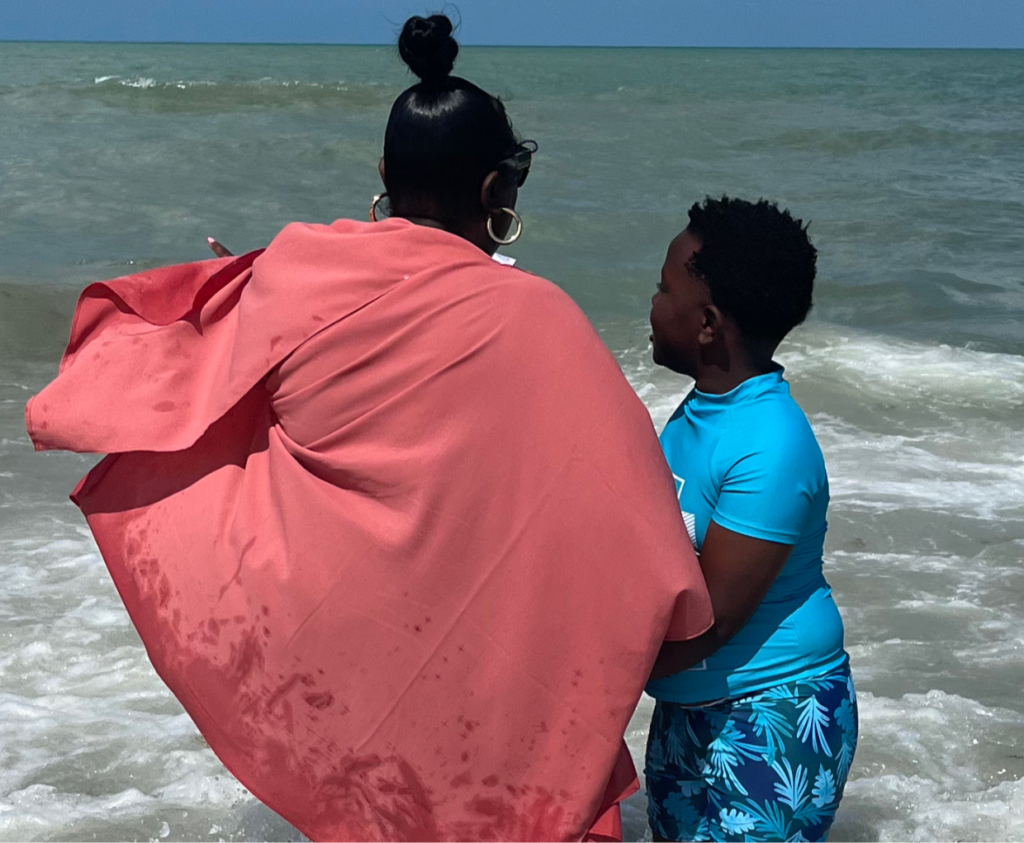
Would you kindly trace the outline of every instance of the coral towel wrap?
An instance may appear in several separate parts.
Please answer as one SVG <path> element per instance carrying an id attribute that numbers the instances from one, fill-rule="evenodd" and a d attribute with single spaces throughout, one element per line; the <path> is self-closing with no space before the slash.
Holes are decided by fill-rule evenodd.
<path id="1" fill-rule="evenodd" d="M 263 253 L 177 266 L 92 285 L 81 296 L 60 374 L 25 410 L 36 448 L 107 453 L 74 492 L 152 662 L 223 762 L 255 795 L 313 839 L 568 839 L 616 833 L 617 802 L 636 785 L 622 736 L 662 639 L 694 637 L 712 623 L 709 603 L 649 417 L 581 311 L 551 283 L 494 262 L 470 243 L 444 232 L 393 219 L 378 224 L 288 225 Z"/>

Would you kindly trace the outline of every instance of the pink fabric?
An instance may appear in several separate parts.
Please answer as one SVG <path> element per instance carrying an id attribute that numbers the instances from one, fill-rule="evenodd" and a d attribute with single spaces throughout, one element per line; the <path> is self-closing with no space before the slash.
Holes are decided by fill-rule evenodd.
<path id="1" fill-rule="evenodd" d="M 495 263 L 465 240 L 393 219 L 379 224 L 288 225 L 264 253 L 161 269 L 91 286 L 82 294 L 60 375 L 25 410 L 35 447 L 108 453 L 74 492 L 153 663 L 224 763 L 254 794 L 313 839 L 577 839 L 616 830 L 617 801 L 637 787 L 621 738 L 663 637 L 688 638 L 705 631 L 713 618 L 650 418 L 584 316 L 562 291 L 540 278 Z"/>

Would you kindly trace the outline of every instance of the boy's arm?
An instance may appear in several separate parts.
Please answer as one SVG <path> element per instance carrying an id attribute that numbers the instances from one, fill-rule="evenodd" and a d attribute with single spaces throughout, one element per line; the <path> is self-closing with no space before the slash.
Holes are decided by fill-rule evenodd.
<path id="1" fill-rule="evenodd" d="M 754 613 L 785 564 L 794 546 L 745 536 L 723 527 L 712 520 L 705 536 L 700 558 L 700 562 L 714 611 L 715 623 L 707 632 L 691 640 L 664 642 L 652 670 L 651 679 L 656 680 L 679 672 L 695 665 L 715 652 L 743 627 Z"/>

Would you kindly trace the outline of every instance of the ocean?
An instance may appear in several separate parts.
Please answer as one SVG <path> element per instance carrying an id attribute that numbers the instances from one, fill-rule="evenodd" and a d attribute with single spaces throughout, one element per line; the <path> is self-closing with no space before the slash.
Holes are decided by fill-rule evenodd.
<path id="1" fill-rule="evenodd" d="M 773 198 L 807 221 L 820 254 L 814 310 L 778 354 L 823 447 L 833 489 L 825 569 L 844 617 L 861 707 L 861 741 L 832 840 L 1024 840 L 1024 200 L 1024 52 L 1006 51 L 463 49 L 456 70 L 503 98 L 521 136 L 536 139 L 541 149 L 520 200 L 526 233 L 507 253 L 567 290 L 588 313 L 660 428 L 690 385 L 651 364 L 646 316 L 667 243 L 685 225 L 687 207 L 707 194 Z M 259 804 L 227 774 L 151 668 L 83 521 L 66 497 L 94 457 L 34 453 L 22 426 L 24 401 L 54 376 L 77 292 L 88 282 L 206 256 L 209 234 L 237 252 L 262 246 L 289 220 L 363 219 L 379 183 L 376 171 L 389 104 L 412 80 L 391 47 L 0 44 L 0 696 L 0 840 L 204 840 L 299 839 L 296 831 Z M 641 793 L 624 808 L 626 840 L 649 839 Z M 644 699 L 626 737 L 640 760 L 652 703 Z"/>

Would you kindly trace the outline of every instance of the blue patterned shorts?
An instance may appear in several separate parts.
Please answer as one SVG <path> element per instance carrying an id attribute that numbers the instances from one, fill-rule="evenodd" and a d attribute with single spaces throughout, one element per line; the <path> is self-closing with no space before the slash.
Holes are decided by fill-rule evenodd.
<path id="1" fill-rule="evenodd" d="M 848 665 L 828 675 L 787 683 L 753 695 L 698 708 L 658 700 L 650 729 L 645 770 L 650 825 L 655 835 L 670 840 L 707 841 L 825 841 L 840 802 L 857 744 L 858 716 L 853 684 Z"/>

